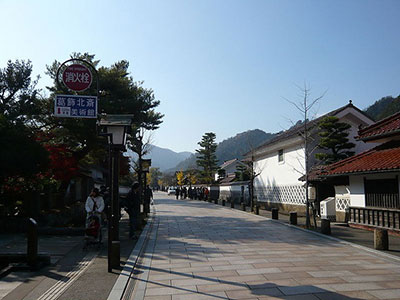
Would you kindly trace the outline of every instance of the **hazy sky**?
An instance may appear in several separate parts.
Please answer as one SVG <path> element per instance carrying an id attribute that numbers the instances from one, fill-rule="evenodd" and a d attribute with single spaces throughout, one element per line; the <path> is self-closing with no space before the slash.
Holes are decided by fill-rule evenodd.
<path id="1" fill-rule="evenodd" d="M 314 98 L 328 90 L 317 108 L 317 113 L 322 114 L 346 104 L 350 98 L 362 110 L 383 96 L 400 94 L 400 28 L 399 23 L 400 1 L 368 0 L 319 1 L 279 0 L 191 0 L 93 1 L 37 1 L 0 0 L 0 67 L 4 67 L 8 59 L 31 59 L 35 74 L 41 74 L 40 88 L 52 83 L 44 73 L 46 64 L 67 60 L 72 52 L 87 52 L 95 54 L 101 65 L 108 66 L 123 58 L 130 62 L 130 72 L 135 80 L 144 80 L 144 86 L 153 89 L 156 97 L 162 102 L 158 110 L 165 115 L 163 125 L 154 133 L 154 142 L 157 146 L 169 148 L 175 151 L 194 151 L 203 134 L 211 131 L 216 133 L 218 142 L 246 130 L 259 128 L 267 132 L 275 132 L 290 127 L 289 119 L 295 121 L 300 118 L 299 112 L 283 98 L 299 101 L 299 91 L 296 85 L 310 84 Z"/>

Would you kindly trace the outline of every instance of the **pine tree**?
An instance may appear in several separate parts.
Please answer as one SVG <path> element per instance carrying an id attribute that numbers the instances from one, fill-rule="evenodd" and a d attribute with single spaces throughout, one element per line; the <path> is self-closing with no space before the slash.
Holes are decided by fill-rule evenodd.
<path id="1" fill-rule="evenodd" d="M 204 134 L 201 141 L 198 143 L 201 148 L 196 150 L 197 154 L 198 152 L 197 165 L 203 169 L 201 173 L 202 177 L 202 181 L 205 183 L 212 183 L 214 180 L 214 175 L 218 168 L 217 164 L 218 162 L 215 152 L 216 152 L 217 145 L 215 141 L 216 136 L 215 133 L 210 132 Z"/>
<path id="2" fill-rule="evenodd" d="M 354 148 L 355 144 L 350 142 L 348 138 L 349 133 L 348 132 L 351 126 L 347 123 L 339 122 L 339 118 L 332 116 L 327 116 L 320 121 L 318 125 L 319 130 L 318 135 L 320 136 L 320 140 L 318 148 L 323 149 L 329 151 L 326 153 L 319 153 L 315 154 L 316 158 L 321 161 L 325 164 L 329 164 L 354 155 L 354 151 L 350 151 L 350 149 Z"/>

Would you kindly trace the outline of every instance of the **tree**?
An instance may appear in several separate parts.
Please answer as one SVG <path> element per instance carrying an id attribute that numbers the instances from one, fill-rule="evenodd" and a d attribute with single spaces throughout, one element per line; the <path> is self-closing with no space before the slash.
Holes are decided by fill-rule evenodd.
<path id="1" fill-rule="evenodd" d="M 328 153 L 316 153 L 315 156 L 318 160 L 322 161 L 325 164 L 329 164 L 343 159 L 352 156 L 355 152 L 349 150 L 355 147 L 355 144 L 350 142 L 348 138 L 349 133 L 348 131 L 352 126 L 346 123 L 340 122 L 338 118 L 334 116 L 326 116 L 319 122 L 318 126 L 319 130 L 318 135 L 321 137 L 317 148 L 323 149 L 329 151 Z"/>
<path id="2" fill-rule="evenodd" d="M 197 183 L 197 176 L 198 170 L 189 170 L 187 176 L 188 180 L 190 185 L 193 185 Z"/>
<path id="3" fill-rule="evenodd" d="M 235 177 L 235 181 L 245 181 L 250 180 L 251 176 L 251 165 L 246 160 L 247 164 L 238 164 L 236 168 Z"/>
<path id="4" fill-rule="evenodd" d="M 159 169 L 160 168 L 150 168 L 148 175 L 149 178 L 148 179 L 149 185 L 154 188 L 154 187 L 158 187 L 160 186 L 158 182 L 159 182 L 160 179 L 162 174 Z"/>
<path id="5" fill-rule="evenodd" d="M 6 119 L 4 115 L 0 114 L 0 138 L 2 142 L 2 146 L 0 148 L 0 187 L 6 178 L 14 176 L 23 177 L 30 177 L 46 169 L 49 163 L 49 154 L 43 146 L 38 143 L 30 130 L 20 122 L 14 124 Z"/>
<path id="6" fill-rule="evenodd" d="M 300 126 L 299 135 L 302 137 L 304 145 L 304 159 L 303 170 L 296 170 L 305 176 L 305 186 L 306 218 L 306 227 L 310 229 L 310 213 L 309 215 L 310 205 L 308 192 L 309 182 L 308 176 L 310 169 L 310 163 L 309 161 L 311 154 L 313 151 L 310 146 L 311 142 L 311 131 L 309 125 L 310 112 L 314 105 L 322 99 L 326 92 L 325 92 L 320 96 L 314 99 L 310 99 L 311 92 L 311 88 L 304 83 L 304 87 L 298 87 L 301 93 L 301 101 L 293 101 L 285 98 L 285 100 L 294 105 L 301 114 L 303 118 L 302 120 L 303 124 Z"/>
<path id="7" fill-rule="evenodd" d="M 182 170 L 177 172 L 176 173 L 176 181 L 179 186 L 183 186 L 184 185 L 184 181 L 185 177 L 183 172 Z"/>
<path id="8" fill-rule="evenodd" d="M 4 69 L 0 69 L 0 114 L 5 116 L 12 123 L 20 122 L 26 125 L 27 121 L 31 120 L 33 115 L 37 114 L 39 112 L 38 107 L 39 102 L 38 95 L 39 91 L 35 88 L 39 77 L 35 80 L 32 81 L 31 77 L 32 69 L 32 65 L 30 61 L 21 61 L 17 60 L 13 63 L 10 59 Z"/>
<path id="9" fill-rule="evenodd" d="M 34 80 L 31 79 L 32 65 L 30 61 L 18 61 L 9 61 L 4 69 L 0 69 L 0 138 L 2 142 L 0 149 L 0 207 L 3 215 L 10 215 L 23 214 L 22 208 L 27 201 L 27 197 L 23 197 L 23 193 L 26 192 L 31 196 L 33 191 L 37 191 L 41 189 L 42 183 L 42 177 L 38 174 L 46 171 L 49 164 L 49 153 L 37 139 L 39 131 L 32 127 L 32 118 L 38 111 L 37 107 L 39 102 L 38 95 L 39 91 L 35 88 L 38 79 Z"/>
<path id="10" fill-rule="evenodd" d="M 152 90 L 143 87 L 143 82 L 136 82 L 128 73 L 129 63 L 124 60 L 117 62 L 109 67 L 98 67 L 100 60 L 95 60 L 95 56 L 87 53 L 73 53 L 70 59 L 82 59 L 94 66 L 97 70 L 97 76 L 94 76 L 94 82 L 91 87 L 82 93 L 84 95 L 96 95 L 97 91 L 95 87 L 99 86 L 98 101 L 99 113 L 114 114 L 128 114 L 133 115 L 132 135 L 136 145 L 139 145 L 136 134 L 141 128 L 151 130 L 156 130 L 161 123 L 163 115 L 155 111 L 160 102 L 156 100 Z M 52 116 L 53 101 L 56 94 L 69 94 L 70 92 L 64 86 L 57 84 L 57 71 L 62 63 L 55 61 L 49 66 L 47 66 L 47 73 L 54 81 L 54 85 L 48 88 L 51 94 L 41 106 L 42 112 L 36 119 L 35 125 L 52 133 L 54 137 L 52 140 L 53 143 L 66 145 L 73 153 L 75 159 L 79 162 L 86 160 L 93 164 L 100 164 L 107 168 L 107 164 L 104 158 L 107 157 L 107 143 L 104 137 L 99 137 L 95 119 L 56 118 Z M 68 182 L 64 182 L 61 189 L 66 189 Z M 143 153 L 142 149 L 140 144 L 141 151 L 139 152 Z"/>
<path id="11" fill-rule="evenodd" d="M 198 143 L 201 148 L 196 150 L 198 154 L 197 165 L 202 168 L 201 176 L 202 176 L 201 180 L 205 183 L 212 183 L 214 180 L 214 175 L 218 168 L 217 164 L 218 162 L 215 152 L 216 152 L 217 145 L 215 141 L 216 136 L 215 133 L 210 132 L 204 134 L 201 141 Z"/>
<path id="12" fill-rule="evenodd" d="M 221 168 L 219 168 L 217 172 L 218 176 L 218 180 L 219 182 L 226 177 L 226 170 Z"/>
<path id="13" fill-rule="evenodd" d="M 154 130 L 158 128 L 162 121 L 163 115 L 155 111 L 160 102 L 154 98 L 153 90 L 142 87 L 143 82 L 135 82 L 128 72 L 129 64 L 127 61 L 123 60 L 114 64 L 110 67 L 102 67 L 98 68 L 99 99 L 98 100 L 99 112 L 110 114 L 133 114 L 133 122 L 132 129 L 135 134 L 139 128 Z M 51 95 L 47 100 L 47 104 L 43 109 L 43 116 L 38 121 L 38 125 L 43 126 L 49 130 L 56 133 L 57 138 L 72 148 L 78 161 L 83 158 L 91 152 L 99 148 L 104 148 L 105 143 L 104 139 L 98 136 L 96 130 L 96 120 L 89 119 L 56 118 L 51 116 L 53 99 L 56 94 L 68 93 L 65 87 L 58 85 L 56 79 L 57 70 L 61 63 L 56 61 L 51 65 L 47 67 L 47 74 L 54 79 L 54 86 L 49 88 Z M 99 61 L 94 59 L 95 56 L 87 53 L 72 53 L 71 58 L 80 59 L 84 59 L 97 68 Z M 96 95 L 96 81 L 84 94 L 91 95 Z"/>

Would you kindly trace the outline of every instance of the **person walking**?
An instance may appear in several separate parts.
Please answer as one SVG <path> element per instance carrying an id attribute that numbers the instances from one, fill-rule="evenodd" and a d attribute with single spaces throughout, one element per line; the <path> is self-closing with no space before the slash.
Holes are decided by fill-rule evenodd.
<path id="1" fill-rule="evenodd" d="M 150 188 L 149 185 L 146 186 L 144 203 L 145 207 L 145 211 L 146 213 L 150 213 L 150 204 L 152 201 L 153 197 L 153 193 L 151 188 Z"/>
<path id="2" fill-rule="evenodd" d="M 132 238 L 137 238 L 136 234 L 136 230 L 138 226 L 139 217 L 140 209 L 140 186 L 138 182 L 135 182 L 130 190 L 127 195 L 125 205 L 125 209 L 129 216 L 129 237 Z"/>
<path id="3" fill-rule="evenodd" d="M 101 215 L 104 209 L 104 200 L 100 194 L 99 189 L 95 188 L 93 188 L 86 201 L 85 205 L 85 209 L 87 214 L 86 221 L 86 226 L 88 226 L 90 217 L 95 216 L 99 217 L 99 222 L 101 225 Z"/>

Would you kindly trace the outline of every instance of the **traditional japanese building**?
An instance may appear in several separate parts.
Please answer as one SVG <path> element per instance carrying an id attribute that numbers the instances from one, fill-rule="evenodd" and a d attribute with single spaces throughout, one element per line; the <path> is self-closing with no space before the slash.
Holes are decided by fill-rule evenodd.
<path id="1" fill-rule="evenodd" d="M 299 124 L 285 131 L 284 131 L 261 146 L 246 154 L 247 159 L 251 159 L 254 163 L 254 170 L 259 174 L 255 179 L 254 187 L 257 201 L 268 208 L 275 207 L 288 211 L 293 210 L 300 212 L 305 212 L 306 194 L 304 183 L 298 179 L 305 175 L 305 161 L 304 128 L 304 124 Z M 309 145 L 309 149 L 315 149 L 319 141 L 317 124 L 326 116 L 334 116 L 338 118 L 340 122 L 344 122 L 351 125 L 349 132 L 349 141 L 356 145 L 353 151 L 359 153 L 369 149 L 374 146 L 355 140 L 359 128 L 368 126 L 374 123 L 365 113 L 353 105 L 351 101 L 348 104 L 307 123 L 313 142 Z M 310 167 L 318 165 L 320 163 L 314 158 L 315 150 L 308 153 Z M 328 196 L 335 196 L 333 185 L 331 191 L 326 191 L 323 197 Z"/>

